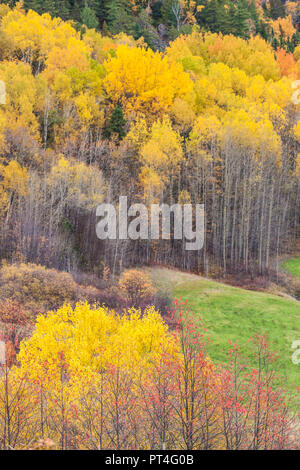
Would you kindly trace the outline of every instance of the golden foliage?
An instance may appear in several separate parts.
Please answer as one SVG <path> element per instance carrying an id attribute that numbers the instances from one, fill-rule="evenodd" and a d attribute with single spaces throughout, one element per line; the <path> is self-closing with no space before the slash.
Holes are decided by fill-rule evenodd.
<path id="1" fill-rule="evenodd" d="M 92 288 L 86 288 L 84 289 L 75 282 L 70 274 L 65 272 L 60 272 L 54 269 L 48 269 L 42 266 L 31 264 L 22 264 L 8 265 L 4 264 L 0 271 L 0 298 L 5 299 L 12 299 L 23 307 L 26 311 L 33 315 L 39 313 L 44 313 L 50 309 L 57 308 L 67 302 L 75 302 L 85 296 L 92 295 L 96 293 Z"/>
<path id="2" fill-rule="evenodd" d="M 33 378 L 38 374 L 44 374 L 38 378 L 45 380 L 44 385 L 54 387 L 53 379 L 58 380 L 60 372 L 60 357 L 63 356 L 71 378 L 76 384 L 76 373 L 84 371 L 87 376 L 114 365 L 135 373 L 140 370 L 151 367 L 152 361 L 157 359 L 163 351 L 176 352 L 176 346 L 172 337 L 168 335 L 166 326 L 157 312 L 152 307 L 148 307 L 141 318 L 141 312 L 132 308 L 125 314 L 117 317 L 113 312 L 101 307 L 92 307 L 87 304 L 77 304 L 74 309 L 67 305 L 45 316 L 41 315 L 37 318 L 35 331 L 31 338 L 22 343 L 18 359 L 21 364 L 21 371 L 25 372 Z M 46 360 L 48 367 L 42 368 Z"/>
<path id="3" fill-rule="evenodd" d="M 138 48 L 133 49 L 126 46 L 119 46 L 116 52 L 116 57 L 112 57 L 105 62 L 105 66 L 107 74 L 104 80 L 104 87 L 112 102 L 118 104 L 122 105 L 127 114 L 132 112 L 145 114 L 146 117 L 157 117 L 162 115 L 168 111 L 172 105 L 176 97 L 184 96 L 191 90 L 192 84 L 188 76 L 180 65 L 175 63 L 171 64 L 160 53 Z"/>
<path id="4" fill-rule="evenodd" d="M 152 286 L 150 279 L 145 273 L 134 269 L 131 269 L 123 272 L 119 281 L 119 286 L 126 296 L 131 304 L 132 305 L 137 305 L 144 301 L 147 301 L 151 303 L 152 298 L 157 290 Z"/>

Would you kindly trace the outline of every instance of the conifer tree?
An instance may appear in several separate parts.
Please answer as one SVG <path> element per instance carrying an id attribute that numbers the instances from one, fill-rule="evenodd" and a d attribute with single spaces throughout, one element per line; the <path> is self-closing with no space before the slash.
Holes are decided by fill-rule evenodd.
<path id="1" fill-rule="evenodd" d="M 122 31 L 128 34 L 132 34 L 134 29 L 134 25 L 130 9 L 129 4 L 126 0 L 106 0 L 104 5 L 106 10 L 106 18 L 109 29 L 112 34 L 117 34 Z"/>
<path id="2" fill-rule="evenodd" d="M 233 27 L 234 31 L 233 31 L 235 35 L 245 38 L 249 37 L 249 25 L 247 24 L 247 20 L 249 20 L 250 16 L 247 0 L 239 0 L 236 5 L 235 16 L 234 14 L 233 21 Z"/>
<path id="3" fill-rule="evenodd" d="M 161 11 L 163 22 L 167 24 L 169 26 L 174 26 L 174 28 L 177 24 L 176 18 L 174 14 L 174 7 L 178 6 L 179 5 L 178 0 L 164 0 L 166 1 L 162 4 Z"/>
<path id="4" fill-rule="evenodd" d="M 86 3 L 81 15 L 81 22 L 89 28 L 93 28 L 95 29 L 99 26 L 99 22 L 96 15 L 95 11 L 89 7 L 90 6 Z"/>
<path id="5" fill-rule="evenodd" d="M 216 26 L 218 30 L 218 31 L 215 32 L 220 32 L 223 34 L 230 34 L 232 31 L 232 24 L 230 15 L 229 15 L 227 10 L 226 10 L 224 2 L 221 0 L 218 4 L 217 10 L 216 21 Z"/>
<path id="6" fill-rule="evenodd" d="M 69 19 L 72 15 L 71 11 L 72 7 L 71 1 L 67 0 L 24 0 L 24 7 L 27 12 L 30 9 L 35 11 L 40 14 L 49 13 L 53 17 L 59 17 L 65 20 Z"/>
<path id="7" fill-rule="evenodd" d="M 271 18 L 275 20 L 281 17 L 285 17 L 285 11 L 283 2 L 280 0 L 270 0 L 269 14 Z"/>
<path id="8" fill-rule="evenodd" d="M 104 137 L 109 138 L 114 134 L 118 136 L 118 140 L 122 140 L 122 138 L 124 138 L 126 134 L 124 129 L 125 127 L 126 121 L 125 121 L 123 112 L 122 108 L 118 105 L 116 105 L 110 117 L 109 123 L 104 132 Z"/>
<path id="9" fill-rule="evenodd" d="M 162 1 L 158 1 L 154 3 L 152 7 L 152 18 L 155 25 L 158 25 L 161 21 L 162 23 L 162 8 L 163 4 Z"/>
<path id="10" fill-rule="evenodd" d="M 217 27 L 217 21 L 218 1 L 216 0 L 211 0 L 206 6 L 203 10 L 203 12 L 202 16 L 204 24 L 208 25 L 210 30 L 214 32 L 216 32 L 218 28 Z"/>

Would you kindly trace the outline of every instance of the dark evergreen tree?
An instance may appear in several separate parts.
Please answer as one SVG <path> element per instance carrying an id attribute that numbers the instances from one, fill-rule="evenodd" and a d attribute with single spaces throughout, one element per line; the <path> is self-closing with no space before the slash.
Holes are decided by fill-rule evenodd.
<path id="1" fill-rule="evenodd" d="M 122 140 L 125 136 L 126 135 L 125 130 L 126 120 L 125 122 L 123 111 L 121 107 L 117 105 L 116 105 L 110 117 L 109 122 L 105 130 L 104 131 L 104 136 L 105 138 L 109 138 L 113 135 L 117 135 L 118 136 L 118 140 Z"/>
<path id="2" fill-rule="evenodd" d="M 106 19 L 109 29 L 112 34 L 117 34 L 122 31 L 128 34 L 133 34 L 134 30 L 134 23 L 132 15 L 129 4 L 128 0 L 106 0 L 104 5 L 106 9 Z"/>
<path id="3" fill-rule="evenodd" d="M 269 3 L 269 17 L 275 20 L 281 17 L 285 17 L 286 16 L 285 12 L 284 3 L 281 1 L 283 0 L 270 0 Z"/>
<path id="4" fill-rule="evenodd" d="M 81 22 L 89 28 L 93 28 L 95 29 L 99 26 L 99 22 L 96 15 L 95 11 L 89 7 L 90 6 L 86 3 L 81 15 Z"/>
<path id="5" fill-rule="evenodd" d="M 266 23 L 262 21 L 259 21 L 258 27 L 257 29 L 257 33 L 261 35 L 263 39 L 267 40 L 265 41 L 270 41 L 270 35 L 268 31 Z"/>
<path id="6" fill-rule="evenodd" d="M 225 7 L 225 5 L 223 1 L 222 0 L 218 2 L 216 14 L 216 24 L 217 32 L 220 32 L 225 35 L 226 34 L 230 34 L 232 31 L 232 23 L 230 15 L 229 16 L 228 11 Z"/>
<path id="7" fill-rule="evenodd" d="M 162 9 L 163 5 L 162 1 L 158 1 L 154 3 L 152 7 L 152 17 L 154 25 L 156 26 L 161 23 L 162 23 L 163 20 L 162 15 Z"/>
<path id="8" fill-rule="evenodd" d="M 30 9 L 35 11 L 40 14 L 49 13 L 53 17 L 59 17 L 66 21 L 72 17 L 71 11 L 72 7 L 72 3 L 68 0 L 24 0 L 24 7 L 27 12 Z"/>
<path id="9" fill-rule="evenodd" d="M 106 15 L 105 0 L 88 0 L 88 5 L 95 13 L 99 23 L 102 27 L 104 21 L 106 20 Z M 80 0 L 82 1 L 84 0 Z"/>
<path id="10" fill-rule="evenodd" d="M 248 6 L 247 0 L 239 0 L 236 4 L 235 13 L 232 18 L 233 32 L 236 36 L 239 36 L 243 38 L 248 38 L 249 36 L 249 25 L 247 22 L 250 18 L 250 14 Z"/>
<path id="11" fill-rule="evenodd" d="M 134 39 L 137 40 L 141 37 L 143 36 L 143 31 L 139 23 L 137 21 L 134 26 L 133 35 Z"/>
<path id="12" fill-rule="evenodd" d="M 173 8 L 175 7 L 178 2 L 177 0 L 165 0 L 162 5 L 161 9 L 162 21 L 167 25 L 176 27 L 177 25 L 176 17 L 174 14 Z"/>
<path id="13" fill-rule="evenodd" d="M 102 34 L 105 36 L 109 36 L 110 32 L 106 21 L 104 20 L 102 24 Z"/>
<path id="14" fill-rule="evenodd" d="M 218 1 L 219 0 L 211 0 L 210 2 L 206 4 L 205 8 L 202 10 L 201 19 L 202 24 L 205 26 L 207 25 L 209 29 L 213 32 L 216 32 L 218 28 L 217 22 L 218 6 L 219 8 Z"/>
<path id="15" fill-rule="evenodd" d="M 121 31 L 131 35 L 136 39 L 143 36 L 147 44 L 154 49 L 163 50 L 168 42 L 181 34 L 190 34 L 192 28 L 187 24 L 182 24 L 179 0 L 151 0 L 151 10 L 144 9 L 146 2 L 136 2 L 139 8 L 138 12 L 133 13 L 130 0 L 24 0 L 24 6 L 26 10 L 32 9 L 41 14 L 48 12 L 54 17 L 60 17 L 65 20 L 73 20 L 76 28 L 80 31 L 82 23 L 90 28 L 101 29 L 104 35 L 117 34 Z M 268 18 L 275 20 L 286 15 L 285 10 L 285 0 L 271 0 L 261 3 L 265 19 L 258 15 L 255 0 L 195 0 L 196 6 L 204 7 L 195 13 L 197 22 L 204 30 L 225 34 L 233 34 L 246 39 L 252 34 L 259 34 L 276 48 L 280 46 L 291 52 L 299 43 L 299 31 L 291 40 L 282 36 L 276 40 L 268 25 Z M 164 37 L 156 30 L 159 24 L 166 25 Z M 17 0 L 3 0 L 0 2 L 14 6 Z M 300 19 L 294 18 L 294 24 L 299 29 Z"/>
<path id="16" fill-rule="evenodd" d="M 252 0 L 249 6 L 249 14 L 251 19 L 254 23 L 256 31 L 257 32 L 259 32 L 260 27 L 260 23 L 258 13 L 255 2 L 255 0 Z"/>
<path id="17" fill-rule="evenodd" d="M 280 47 L 280 44 L 276 37 L 275 38 L 274 32 L 272 29 L 272 38 L 271 43 L 272 47 L 276 50 Z"/>

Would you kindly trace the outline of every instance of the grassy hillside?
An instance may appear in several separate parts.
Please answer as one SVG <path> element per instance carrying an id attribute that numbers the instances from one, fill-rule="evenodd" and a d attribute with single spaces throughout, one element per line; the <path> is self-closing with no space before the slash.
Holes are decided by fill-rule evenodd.
<path id="1" fill-rule="evenodd" d="M 300 279 L 300 258 L 293 258 L 288 260 L 283 263 L 282 267 L 291 274 Z"/>
<path id="2" fill-rule="evenodd" d="M 276 367 L 279 373 L 285 377 L 285 383 L 290 389 L 300 384 L 300 367 L 293 364 L 291 360 L 291 345 L 294 340 L 300 339 L 300 302 L 264 293 L 248 291 L 243 289 L 233 287 L 202 278 L 197 276 L 166 269 L 154 268 L 150 272 L 153 279 L 159 287 L 171 290 L 174 297 L 181 297 L 193 303 L 196 314 L 200 315 L 208 332 L 211 341 L 208 347 L 208 351 L 213 360 L 219 362 L 226 360 L 224 351 L 228 345 L 228 339 L 238 342 L 246 353 L 249 347 L 248 340 L 255 333 L 266 334 L 273 348 L 279 355 Z"/>

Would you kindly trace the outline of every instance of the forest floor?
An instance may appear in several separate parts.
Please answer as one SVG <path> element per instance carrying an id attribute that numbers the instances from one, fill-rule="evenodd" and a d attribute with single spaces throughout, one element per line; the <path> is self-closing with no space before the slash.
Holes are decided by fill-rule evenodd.
<path id="1" fill-rule="evenodd" d="M 165 268 L 154 267 L 146 269 L 150 275 L 155 285 L 161 290 L 168 291 L 174 299 L 181 297 L 192 303 L 195 314 L 201 318 L 209 336 L 208 353 L 216 363 L 226 362 L 226 352 L 229 347 L 229 340 L 239 343 L 243 352 L 248 356 L 251 347 L 249 340 L 256 333 L 266 335 L 272 348 L 278 355 L 275 365 L 275 369 L 283 379 L 284 386 L 291 390 L 300 385 L 300 365 L 294 365 L 291 358 L 293 352 L 292 347 L 293 341 L 300 340 L 300 305 L 299 301 L 264 292 L 251 291 L 207 279 L 196 275 Z"/>

